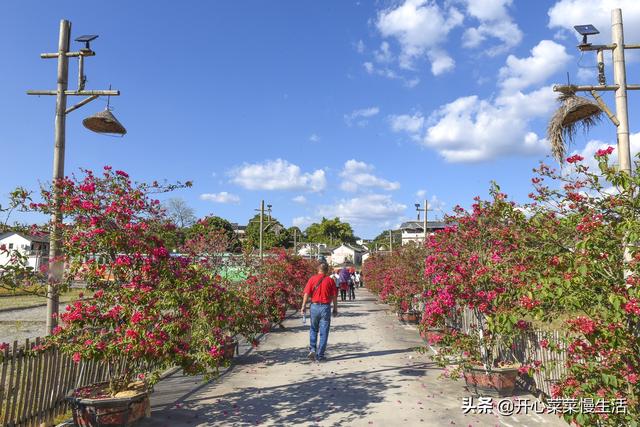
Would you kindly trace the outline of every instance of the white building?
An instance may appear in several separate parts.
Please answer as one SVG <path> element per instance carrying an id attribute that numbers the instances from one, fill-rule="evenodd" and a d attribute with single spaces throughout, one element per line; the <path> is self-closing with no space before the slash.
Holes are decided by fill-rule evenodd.
<path id="1" fill-rule="evenodd" d="M 23 255 L 27 256 L 29 266 L 37 270 L 42 265 L 48 263 L 49 249 L 49 236 L 39 236 L 29 235 L 18 232 L 7 232 L 0 234 L 0 246 L 4 245 L 8 251 L 12 251 L 16 250 Z M 5 265 L 10 261 L 10 257 L 5 253 L 0 253 L 0 265 Z"/>
<path id="2" fill-rule="evenodd" d="M 401 224 L 400 231 L 401 229 L 402 246 L 412 242 L 420 243 L 424 241 L 425 235 L 423 230 L 424 226 L 423 221 L 408 221 Z M 441 221 L 427 221 L 427 231 L 429 235 L 433 234 L 435 231 L 444 229 L 446 224 Z"/>
<path id="3" fill-rule="evenodd" d="M 296 252 L 298 255 L 307 258 L 317 258 L 320 256 L 326 258 L 330 256 L 333 248 L 324 243 L 303 243 L 298 246 Z"/>
<path id="4" fill-rule="evenodd" d="M 357 265 L 361 265 L 363 255 L 368 252 L 364 247 L 357 245 L 346 244 L 342 244 L 331 252 L 331 264 L 335 266 L 347 263 L 351 263 Z"/>

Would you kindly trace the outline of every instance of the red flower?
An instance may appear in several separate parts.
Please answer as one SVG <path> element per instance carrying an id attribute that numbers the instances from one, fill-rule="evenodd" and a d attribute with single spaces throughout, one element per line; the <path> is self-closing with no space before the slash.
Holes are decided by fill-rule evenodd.
<path id="1" fill-rule="evenodd" d="M 573 164 L 571 163 L 575 163 L 583 160 L 585 159 L 581 156 L 577 154 L 566 159 L 567 162 Z"/>
<path id="2" fill-rule="evenodd" d="M 610 146 L 608 148 L 604 149 L 600 149 L 596 151 L 595 157 L 604 157 L 604 156 L 612 154 L 614 150 L 614 147 Z"/>
<path id="3" fill-rule="evenodd" d="M 72 357 L 72 359 L 76 364 L 80 362 L 81 360 L 81 354 L 79 352 L 75 352 Z"/>

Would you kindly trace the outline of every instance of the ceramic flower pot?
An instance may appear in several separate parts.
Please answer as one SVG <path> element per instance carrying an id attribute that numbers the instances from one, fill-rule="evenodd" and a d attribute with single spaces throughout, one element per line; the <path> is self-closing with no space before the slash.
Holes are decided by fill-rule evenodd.
<path id="1" fill-rule="evenodd" d="M 411 324 L 416 324 L 419 322 L 419 318 L 417 313 L 413 312 L 399 312 L 398 315 L 399 319 L 403 322 Z"/>
<path id="2" fill-rule="evenodd" d="M 470 390 L 477 395 L 503 397 L 511 396 L 515 387 L 518 374 L 518 367 L 496 368 L 492 368 L 491 372 L 486 372 L 484 367 L 478 366 L 465 369 L 464 374 L 465 381 Z"/>
<path id="3" fill-rule="evenodd" d="M 134 390 L 122 392 L 113 397 L 82 397 L 92 386 L 96 389 L 104 389 L 106 384 L 102 383 L 73 391 L 67 398 L 71 408 L 75 426 L 82 427 L 128 427 L 137 421 L 150 415 L 150 402 L 149 397 L 151 390 Z M 89 393 L 89 395 L 97 396 L 101 393 Z"/>
<path id="4" fill-rule="evenodd" d="M 228 342 L 224 345 L 223 354 L 224 359 L 227 360 L 231 360 L 234 356 L 236 349 L 238 345 L 238 341 L 234 340 L 235 341 Z"/>

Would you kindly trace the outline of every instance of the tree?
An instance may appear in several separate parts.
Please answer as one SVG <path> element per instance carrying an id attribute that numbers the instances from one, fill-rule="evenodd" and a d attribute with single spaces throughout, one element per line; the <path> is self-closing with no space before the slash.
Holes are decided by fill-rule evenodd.
<path id="1" fill-rule="evenodd" d="M 163 205 L 167 212 L 167 216 L 180 228 L 183 228 L 191 226 L 196 222 L 196 218 L 194 210 L 189 206 L 186 203 L 182 198 L 169 198 Z"/>
<path id="2" fill-rule="evenodd" d="M 223 232 L 228 242 L 227 251 L 236 252 L 240 250 L 241 246 L 238 238 L 231 223 L 225 219 L 217 216 L 207 216 L 197 221 L 197 222 L 187 229 L 186 234 L 187 239 L 192 240 L 200 236 L 208 235 L 214 231 L 218 230 Z"/>
<path id="3" fill-rule="evenodd" d="M 295 235 L 295 241 L 299 243 L 300 242 L 306 237 L 299 227 L 295 226 L 293 226 L 289 228 L 288 227 L 287 231 L 289 235 L 289 241 L 287 247 L 293 247 L 294 237 Z"/>
<path id="4" fill-rule="evenodd" d="M 389 250 L 389 230 L 384 230 L 377 236 L 376 236 L 371 245 L 371 249 L 375 249 L 379 247 L 384 246 L 385 250 Z M 401 230 L 392 230 L 392 242 L 394 247 L 400 247 L 402 244 L 402 234 Z"/>
<path id="5" fill-rule="evenodd" d="M 277 219 L 273 218 L 269 221 L 269 217 L 265 215 L 263 218 L 263 225 L 264 229 L 263 238 L 263 249 L 268 250 L 275 247 L 285 247 L 289 244 L 290 236 L 287 230 Z M 260 214 L 256 214 L 249 222 L 246 229 L 246 233 L 247 245 L 254 248 L 259 248 L 260 220 Z"/>
<path id="6" fill-rule="evenodd" d="M 341 222 L 339 218 L 329 219 L 323 217 L 320 223 L 312 223 L 305 231 L 308 242 L 333 244 L 340 243 L 355 243 L 355 239 L 351 225 L 345 222 Z"/>

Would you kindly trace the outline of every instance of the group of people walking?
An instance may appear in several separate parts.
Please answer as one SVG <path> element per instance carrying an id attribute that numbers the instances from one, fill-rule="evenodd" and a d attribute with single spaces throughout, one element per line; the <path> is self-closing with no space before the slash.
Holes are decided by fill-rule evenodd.
<path id="1" fill-rule="evenodd" d="M 340 292 L 341 301 L 346 301 L 348 294 L 348 298 L 350 301 L 356 299 L 355 292 L 355 288 L 362 286 L 360 273 L 355 270 L 344 267 L 340 269 L 335 269 L 331 277 L 336 284 L 336 286 Z"/>
<path id="2" fill-rule="evenodd" d="M 321 362 L 325 360 L 325 352 L 328 340 L 331 317 L 338 315 L 338 291 L 339 289 L 342 301 L 346 301 L 348 291 L 350 300 L 355 300 L 355 288 L 363 286 L 361 273 L 355 270 L 345 267 L 334 270 L 333 274 L 329 276 L 329 266 L 325 263 L 321 263 L 318 268 L 317 274 L 311 277 L 307 283 L 303 292 L 303 300 L 300 312 L 306 320 L 306 304 L 310 300 L 310 327 L 309 358 Z M 330 308 L 333 303 L 333 309 Z"/>

